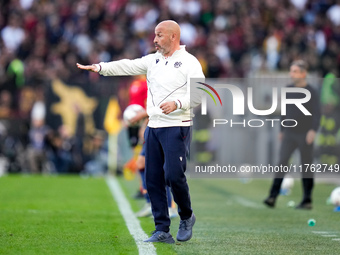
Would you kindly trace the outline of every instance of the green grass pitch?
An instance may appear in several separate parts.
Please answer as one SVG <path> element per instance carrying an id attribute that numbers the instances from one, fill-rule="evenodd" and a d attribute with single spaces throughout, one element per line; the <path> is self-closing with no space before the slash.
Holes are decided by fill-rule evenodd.
<path id="1" fill-rule="evenodd" d="M 197 217 L 193 238 L 188 242 L 171 245 L 159 243 L 155 245 L 158 254 L 340 254 L 340 241 L 332 239 L 340 239 L 340 213 L 333 212 L 333 206 L 325 204 L 327 199 L 335 185 L 317 183 L 314 190 L 314 209 L 310 211 L 302 211 L 286 206 L 292 200 L 298 203 L 301 197 L 301 182 L 296 179 L 292 193 L 288 196 L 280 196 L 275 209 L 266 208 L 262 203 L 267 194 L 271 180 L 254 179 L 249 183 L 243 183 L 236 179 L 189 179 L 189 183 L 193 208 Z M 129 232 L 108 187 L 104 178 L 83 178 L 76 176 L 39 176 L 14 175 L 0 177 L 0 254 L 138 254 L 137 246 Z M 129 181 L 118 179 L 134 211 L 138 211 L 143 204 L 143 200 L 135 200 L 131 198 L 137 189 L 138 180 Z M 142 229 L 148 234 L 154 229 L 152 218 L 140 218 Z M 172 220 L 171 232 L 175 237 L 178 228 L 179 218 Z M 308 226 L 307 221 L 312 218 L 316 220 L 316 225 L 312 227 Z"/>

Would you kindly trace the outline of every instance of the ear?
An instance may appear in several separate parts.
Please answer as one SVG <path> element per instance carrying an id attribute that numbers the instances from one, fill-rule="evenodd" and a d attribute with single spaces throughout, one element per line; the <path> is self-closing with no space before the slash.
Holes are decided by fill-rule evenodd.
<path id="1" fill-rule="evenodd" d="M 171 38 L 172 41 L 175 41 L 177 37 L 177 34 L 173 33 L 172 33 L 170 38 Z"/>

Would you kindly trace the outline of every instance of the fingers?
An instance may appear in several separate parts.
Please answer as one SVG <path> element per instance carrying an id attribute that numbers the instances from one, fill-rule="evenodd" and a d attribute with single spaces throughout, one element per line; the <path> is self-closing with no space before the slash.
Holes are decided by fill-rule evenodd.
<path id="1" fill-rule="evenodd" d="M 138 116 L 135 117 L 131 119 L 130 119 L 129 123 L 132 124 L 134 124 L 138 122 L 139 120 Z"/>
<path id="2" fill-rule="evenodd" d="M 167 114 L 168 114 L 168 108 L 167 103 L 164 103 L 160 105 L 160 109 L 162 110 L 162 113 Z"/>
<path id="3" fill-rule="evenodd" d="M 92 65 L 82 65 L 78 63 L 76 63 L 77 67 L 80 69 L 86 70 L 90 71 L 95 72 L 95 67 Z"/>
<path id="4" fill-rule="evenodd" d="M 167 114 L 171 113 L 169 112 L 171 111 L 167 108 L 163 108 L 165 109 L 161 109 L 163 110 L 162 113 Z"/>
<path id="5" fill-rule="evenodd" d="M 167 114 L 168 114 L 175 110 L 176 108 L 175 109 L 172 103 L 173 102 L 167 102 L 162 104 L 161 103 L 160 107 L 162 111 L 162 113 Z"/>
<path id="6" fill-rule="evenodd" d="M 82 65 L 78 63 L 76 63 L 77 67 L 81 69 L 88 70 L 88 67 L 84 65 Z"/>
<path id="7" fill-rule="evenodd" d="M 307 133 L 306 138 L 306 143 L 309 145 L 313 143 L 315 138 L 316 133 L 315 132 L 314 130 L 311 130 Z"/>

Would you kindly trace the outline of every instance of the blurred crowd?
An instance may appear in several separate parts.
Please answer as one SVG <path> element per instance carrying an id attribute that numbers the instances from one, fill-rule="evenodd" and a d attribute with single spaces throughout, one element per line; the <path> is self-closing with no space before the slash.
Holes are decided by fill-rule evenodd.
<path id="1" fill-rule="evenodd" d="M 307 61 L 310 70 L 322 77 L 331 72 L 337 77 L 340 70 L 340 0 L 248 0 L 120 0 L 1 0 L 0 5 L 0 118 L 6 118 L 14 113 L 19 117 L 30 119 L 34 103 L 44 101 L 43 95 L 46 90 L 46 84 L 53 79 L 59 79 L 80 84 L 100 82 L 103 78 L 96 74 L 83 72 L 75 67 L 77 62 L 87 64 L 120 59 L 140 57 L 153 50 L 154 28 L 159 21 L 167 19 L 177 20 L 181 27 L 181 42 L 187 46 L 187 50 L 198 58 L 207 77 L 213 78 L 224 77 L 247 77 L 259 72 L 286 71 L 292 61 L 299 58 Z M 25 105 L 21 99 L 24 95 L 30 99 L 31 104 Z M 31 119 L 27 128 L 33 127 Z"/>
<path id="2" fill-rule="evenodd" d="M 0 2 L 0 30 L 1 34 L 0 47 L 0 84 L 4 84 L 9 75 L 23 72 L 23 75 L 17 75 L 16 86 L 35 81 L 50 79 L 56 76 L 65 79 L 83 75 L 75 66 L 75 62 L 93 63 L 124 58 L 135 58 L 146 54 L 153 49 L 154 26 L 161 20 L 174 19 L 180 24 L 182 31 L 181 41 L 200 59 L 208 77 L 243 77 L 254 71 L 263 70 L 286 70 L 291 61 L 297 58 L 303 58 L 309 63 L 310 71 L 316 71 L 323 75 L 331 68 L 338 72 L 340 65 L 340 0 L 254 0 L 250 1 L 242 0 L 155 0 L 151 1 L 137 0 L 130 1 L 98 0 L 80 0 L 76 1 L 66 0 L 53 1 L 43 0 L 5 0 Z M 16 58 L 18 63 L 12 63 Z"/>

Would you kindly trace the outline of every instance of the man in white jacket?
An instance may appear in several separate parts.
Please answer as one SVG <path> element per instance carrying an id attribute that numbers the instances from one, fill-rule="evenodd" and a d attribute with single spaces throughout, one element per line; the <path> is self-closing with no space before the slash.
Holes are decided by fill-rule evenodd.
<path id="1" fill-rule="evenodd" d="M 105 76 L 113 76 L 146 74 L 148 86 L 147 111 L 149 122 L 145 132 L 146 160 L 146 183 L 151 202 L 156 229 L 153 234 L 146 242 L 156 242 L 175 243 L 170 233 L 170 219 L 168 213 L 166 190 L 166 185 L 170 186 L 181 218 L 177 237 L 177 241 L 189 241 L 192 236 L 192 229 L 196 219 L 191 208 L 191 204 L 188 185 L 185 175 L 186 167 L 186 158 L 190 144 L 192 119 L 192 108 L 199 104 L 201 100 L 190 98 L 190 78 L 204 78 L 202 68 L 198 60 L 186 51 L 184 46 L 180 46 L 180 27 L 175 21 L 167 20 L 156 25 L 154 42 L 157 52 L 134 60 L 122 60 L 85 66 L 77 64 L 78 68 L 95 72 Z"/>

